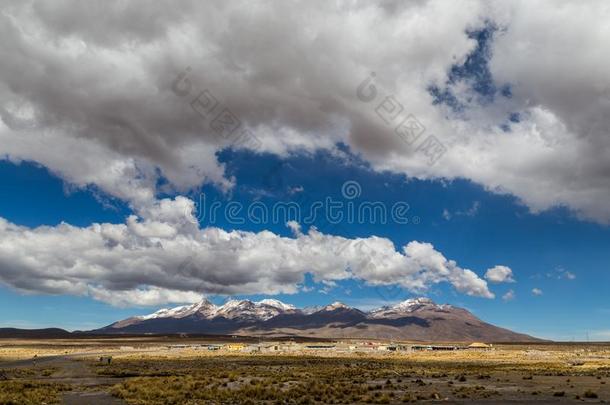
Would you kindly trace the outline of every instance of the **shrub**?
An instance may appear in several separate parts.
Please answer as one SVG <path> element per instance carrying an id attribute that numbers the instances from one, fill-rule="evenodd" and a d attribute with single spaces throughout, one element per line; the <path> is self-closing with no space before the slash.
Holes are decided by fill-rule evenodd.
<path id="1" fill-rule="evenodd" d="M 70 386 L 63 384 L 41 382 L 23 381 L 0 381 L 0 404 L 37 405 L 43 403 L 57 403 L 60 399 L 60 393 L 71 390 Z"/>
<path id="2" fill-rule="evenodd" d="M 582 395 L 586 398 L 590 399 L 594 399 L 598 398 L 598 394 L 592 391 L 592 390 L 588 390 Z"/>

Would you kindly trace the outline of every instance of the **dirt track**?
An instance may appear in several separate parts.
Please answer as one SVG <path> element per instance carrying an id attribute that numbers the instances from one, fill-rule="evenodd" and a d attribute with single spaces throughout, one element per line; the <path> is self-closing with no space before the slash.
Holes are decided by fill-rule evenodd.
<path id="1" fill-rule="evenodd" d="M 0 366 L 5 369 L 11 368 L 20 369 L 37 369 L 50 368 L 57 369 L 51 375 L 38 379 L 45 382 L 63 383 L 72 386 L 72 391 L 64 393 L 62 404 L 79 405 L 85 404 L 98 405 L 115 405 L 124 404 L 124 402 L 111 396 L 106 389 L 111 386 L 121 381 L 123 378 L 109 377 L 101 377 L 95 373 L 82 357 L 84 353 L 75 353 L 75 354 L 55 356 L 40 357 L 24 360 L 0 363 Z M 86 356 L 100 356 L 105 354 L 105 352 L 92 353 L 90 351 Z"/>

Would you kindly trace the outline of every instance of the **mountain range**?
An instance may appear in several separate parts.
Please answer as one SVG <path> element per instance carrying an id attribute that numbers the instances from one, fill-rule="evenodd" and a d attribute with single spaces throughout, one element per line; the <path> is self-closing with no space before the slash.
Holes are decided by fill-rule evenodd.
<path id="1" fill-rule="evenodd" d="M 439 305 L 427 298 L 413 298 L 391 306 L 386 306 L 365 312 L 338 302 L 322 307 L 310 307 L 301 309 L 274 299 L 267 299 L 256 302 L 248 300 L 231 300 L 218 307 L 205 299 L 195 304 L 163 309 L 148 315 L 131 317 L 90 332 L 100 334 L 170 334 L 177 333 L 241 335 L 267 337 L 292 336 L 327 338 L 372 338 L 397 340 L 463 342 L 469 341 L 514 342 L 537 341 L 534 337 L 518 333 L 484 322 L 465 309 L 446 304 Z"/>

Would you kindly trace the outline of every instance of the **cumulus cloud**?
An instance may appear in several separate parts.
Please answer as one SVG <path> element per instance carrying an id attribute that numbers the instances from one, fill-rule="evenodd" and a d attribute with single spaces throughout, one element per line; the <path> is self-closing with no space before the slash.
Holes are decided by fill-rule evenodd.
<path id="1" fill-rule="evenodd" d="M 293 293 L 307 271 L 326 283 L 352 277 L 374 284 L 396 283 L 417 291 L 439 282 L 449 282 L 461 293 L 492 298 L 485 280 L 443 256 L 430 244 L 413 241 L 398 250 L 385 238 L 346 239 L 310 230 L 305 234 L 293 223 L 294 238 L 283 238 L 270 232 L 251 233 L 199 227 L 180 218 L 193 207 L 190 199 L 158 200 L 159 192 L 183 192 L 210 182 L 227 191 L 236 183 L 217 160 L 217 152 L 233 143 L 210 126 L 213 116 L 226 107 L 260 142 L 259 150 L 285 156 L 293 152 L 335 148 L 340 141 L 372 165 L 373 170 L 397 172 L 424 179 L 469 179 L 493 192 L 515 195 L 534 212 L 565 205 L 583 218 L 610 224 L 610 117 L 610 77 L 607 53 L 598 51 L 610 46 L 610 5 L 604 1 L 589 1 L 587 7 L 568 1 L 461 2 L 427 1 L 254 3 L 144 1 L 136 4 L 110 0 L 98 5 L 67 0 L 45 2 L 0 0 L 0 159 L 35 161 L 76 187 L 93 187 L 129 203 L 135 213 L 123 224 L 94 224 L 85 228 L 67 226 L 25 228 L 0 219 L 0 280 L 20 291 L 85 295 L 121 306 L 133 301 L 153 302 L 190 300 L 200 293 Z M 509 85 L 511 97 L 495 97 L 482 104 L 473 94 L 473 80 L 448 81 L 452 66 L 463 64 L 479 45 L 469 33 L 491 26 L 498 27 L 489 43 L 488 68 L 495 82 Z M 437 164 L 429 165 L 426 157 L 401 139 L 378 114 L 377 105 L 390 94 L 448 148 Z M 458 112 L 431 96 L 430 86 L 447 87 L 465 106 Z M 356 87 L 373 72 L 377 99 L 365 103 L 356 96 Z M 219 108 L 205 117 L 195 99 L 206 88 Z M 178 95 L 171 87 L 180 72 L 187 74 Z M 502 129 L 499 124 L 514 112 L 520 117 Z"/>
<path id="2" fill-rule="evenodd" d="M 88 295 L 96 299 L 116 305 L 155 305 L 166 302 L 194 301 L 203 294 L 297 294 L 307 272 L 317 281 L 331 285 L 344 279 L 357 279 L 372 285 L 398 284 L 412 291 L 424 291 L 434 283 L 448 282 L 460 293 L 493 299 L 485 281 L 472 271 L 460 267 L 453 261 L 447 259 L 430 244 L 414 241 L 397 251 L 390 240 L 374 236 L 354 239 L 324 234 L 311 227 L 307 233 L 295 232 L 294 237 L 283 237 L 268 231 L 257 232 L 229 231 L 211 227 L 200 229 L 191 218 L 184 218 L 184 211 L 193 212 L 194 202 L 182 197 L 160 200 L 142 217 L 131 216 L 124 224 L 96 224 L 83 228 L 66 224 L 28 228 L 0 219 L 0 281 L 11 288 L 28 293 Z M 297 224 L 291 223 L 292 229 L 298 229 Z"/>
<path id="3" fill-rule="evenodd" d="M 599 50 L 610 46 L 610 5 L 602 0 L 587 3 L 542 1 L 533 6 L 525 0 L 512 2 L 313 2 L 244 4 L 230 1 L 216 3 L 147 1 L 134 4 L 110 0 L 99 6 L 66 0 L 49 3 L 3 0 L 0 22 L 0 154 L 14 160 L 31 160 L 41 163 L 70 183 L 81 186 L 96 185 L 107 193 L 130 202 L 134 208 L 151 204 L 162 175 L 171 190 L 183 191 L 210 182 L 229 189 L 235 180 L 227 178 L 214 153 L 231 143 L 210 128 L 210 119 L 195 112 L 189 103 L 206 88 L 222 108 L 227 107 L 261 142 L 261 150 L 283 155 L 300 150 L 331 149 L 341 141 L 372 164 L 373 169 L 397 172 L 420 178 L 467 178 L 494 192 L 514 194 L 535 212 L 566 205 L 584 218 L 610 223 L 610 187 L 609 88 L 608 56 Z M 448 85 L 456 98 L 465 101 L 466 107 L 457 114 L 442 103 L 435 103 L 429 86 L 446 86 L 452 66 L 463 64 L 478 45 L 468 33 L 492 25 L 498 28 L 489 45 L 489 70 L 496 83 L 510 85 L 512 97 L 498 97 L 482 104 L 475 101 L 472 81 L 462 79 Z M 441 161 L 430 167 L 425 156 L 403 141 L 378 115 L 374 108 L 388 95 L 392 95 L 448 148 Z M 365 104 L 356 97 L 355 88 L 374 70 L 378 99 Z M 190 93 L 181 97 L 172 92 L 172 80 L 189 65 Z M 519 113 L 520 121 L 511 123 L 509 133 L 499 127 L 510 113 Z"/>
<path id="4" fill-rule="evenodd" d="M 489 281 L 495 283 L 502 283 L 515 282 L 512 271 L 509 267 L 501 265 L 497 265 L 487 270 L 484 277 Z"/>
<path id="5" fill-rule="evenodd" d="M 535 296 L 539 296 L 543 295 L 543 291 L 541 289 L 537 288 L 533 288 L 532 290 L 532 294 Z"/>

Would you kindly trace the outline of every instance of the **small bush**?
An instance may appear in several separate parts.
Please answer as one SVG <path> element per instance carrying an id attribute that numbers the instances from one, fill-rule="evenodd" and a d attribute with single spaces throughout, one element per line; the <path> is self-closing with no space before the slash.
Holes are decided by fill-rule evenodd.
<path id="1" fill-rule="evenodd" d="M 594 399 L 598 398 L 598 394 L 592 391 L 592 390 L 588 390 L 582 395 L 586 398 L 590 399 Z"/>

